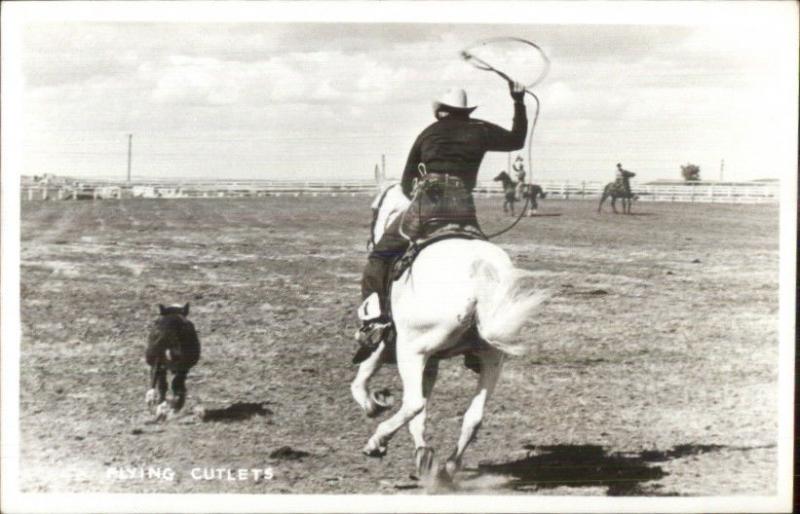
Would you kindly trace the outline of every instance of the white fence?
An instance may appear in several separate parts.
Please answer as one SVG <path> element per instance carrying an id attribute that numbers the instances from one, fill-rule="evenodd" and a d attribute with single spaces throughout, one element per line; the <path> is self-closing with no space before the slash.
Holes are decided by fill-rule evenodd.
<path id="1" fill-rule="evenodd" d="M 709 183 L 662 184 L 652 185 L 631 182 L 631 190 L 638 195 L 640 201 L 679 202 L 736 203 L 777 203 L 779 199 L 779 186 L 775 183 L 760 183 L 756 182 L 742 183 L 725 183 L 719 184 Z M 591 199 L 598 200 L 607 182 L 590 182 L 586 181 L 576 182 L 543 181 L 540 185 L 550 198 L 563 199 Z"/>
<path id="2" fill-rule="evenodd" d="M 129 184 L 107 181 L 68 181 L 56 184 L 28 183 L 21 187 L 22 200 L 61 200 L 143 198 L 214 198 L 284 196 L 371 196 L 377 193 L 377 185 L 372 181 L 355 180 L 347 181 L 277 181 L 255 180 L 244 181 L 170 180 L 138 181 Z M 778 185 L 774 183 L 757 183 L 720 184 L 708 183 L 661 185 L 640 185 L 635 182 L 630 185 L 641 201 L 678 202 L 749 203 L 778 203 L 779 196 Z M 606 182 L 572 181 L 544 181 L 540 184 L 550 199 L 598 199 Z M 503 194 L 502 186 L 498 183 L 485 181 L 476 185 L 475 194 L 479 196 L 491 196 Z"/>

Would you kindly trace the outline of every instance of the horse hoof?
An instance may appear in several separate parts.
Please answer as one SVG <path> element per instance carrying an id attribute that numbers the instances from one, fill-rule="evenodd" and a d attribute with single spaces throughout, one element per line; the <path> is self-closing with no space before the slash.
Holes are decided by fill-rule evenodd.
<path id="1" fill-rule="evenodd" d="M 165 421 L 170 415 L 172 411 L 170 407 L 166 401 L 158 405 L 156 409 L 155 416 L 155 420 L 158 422 Z"/>
<path id="2" fill-rule="evenodd" d="M 149 389 L 146 393 L 145 397 L 145 401 L 148 407 L 153 407 L 156 405 L 156 390 L 154 389 Z"/>
<path id="3" fill-rule="evenodd" d="M 386 455 L 387 451 L 387 447 L 379 445 L 373 445 L 370 440 L 363 449 L 362 452 L 365 456 L 373 458 L 381 458 Z"/>
<path id="4" fill-rule="evenodd" d="M 420 479 L 429 479 L 432 475 L 432 470 L 435 469 L 435 454 L 433 448 L 423 447 L 415 449 L 415 459 L 417 475 Z"/>
<path id="5" fill-rule="evenodd" d="M 380 391 L 376 391 L 370 392 L 368 406 L 365 410 L 367 417 L 372 418 L 376 417 L 393 407 L 394 399 L 390 391 L 386 390 L 382 390 Z"/>
<path id="6" fill-rule="evenodd" d="M 448 460 L 444 467 L 444 472 L 447 477 L 452 481 L 454 478 L 460 467 L 458 463 L 452 460 Z"/>

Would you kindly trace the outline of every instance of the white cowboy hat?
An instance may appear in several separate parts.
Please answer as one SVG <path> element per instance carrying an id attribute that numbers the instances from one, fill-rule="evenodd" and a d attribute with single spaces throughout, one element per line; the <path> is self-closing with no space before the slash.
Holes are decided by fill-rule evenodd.
<path id="1" fill-rule="evenodd" d="M 451 88 L 445 92 L 437 99 L 433 101 L 433 109 L 434 113 L 442 110 L 451 112 L 470 113 L 478 107 L 467 105 L 467 94 L 463 89 L 457 88 Z"/>

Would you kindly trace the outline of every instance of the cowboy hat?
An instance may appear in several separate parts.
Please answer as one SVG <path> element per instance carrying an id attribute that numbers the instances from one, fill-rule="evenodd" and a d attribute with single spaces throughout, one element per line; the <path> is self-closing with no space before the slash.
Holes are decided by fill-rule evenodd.
<path id="1" fill-rule="evenodd" d="M 463 89 L 457 88 L 451 88 L 445 92 L 437 99 L 433 101 L 433 109 L 434 113 L 441 111 L 446 111 L 454 113 L 464 113 L 469 114 L 478 107 L 467 105 L 467 94 Z"/>

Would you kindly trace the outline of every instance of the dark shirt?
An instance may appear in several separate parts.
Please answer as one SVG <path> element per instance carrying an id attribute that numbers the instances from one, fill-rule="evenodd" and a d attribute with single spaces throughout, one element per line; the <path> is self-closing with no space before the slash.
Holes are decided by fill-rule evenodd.
<path id="1" fill-rule="evenodd" d="M 515 102 L 513 123 L 511 131 L 485 121 L 471 118 L 467 115 L 450 114 L 427 127 L 417 138 L 410 151 L 401 181 L 403 191 L 407 198 L 411 196 L 413 179 L 421 177 L 418 168 L 419 163 L 424 163 L 428 173 L 445 173 L 462 178 L 468 191 L 472 191 L 475 185 L 480 164 L 487 151 L 513 151 L 524 147 L 527 130 L 527 122 L 525 106 L 522 102 Z"/>

